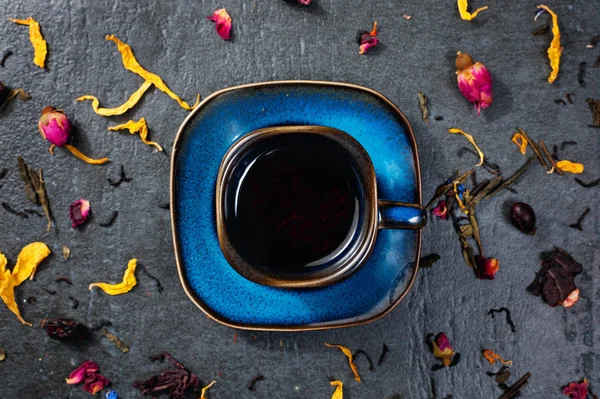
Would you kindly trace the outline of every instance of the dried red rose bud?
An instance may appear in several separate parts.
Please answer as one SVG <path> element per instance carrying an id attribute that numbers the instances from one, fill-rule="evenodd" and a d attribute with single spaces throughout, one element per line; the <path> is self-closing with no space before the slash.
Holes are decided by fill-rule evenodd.
<path id="1" fill-rule="evenodd" d="M 536 216 L 534 211 L 531 206 L 525 203 L 520 202 L 514 203 L 511 207 L 510 217 L 512 224 L 516 227 L 522 232 L 529 235 L 535 235 L 536 231 Z"/>
<path id="2" fill-rule="evenodd" d="M 84 199 L 80 199 L 71 204 L 69 211 L 69 215 L 72 222 L 72 228 L 74 229 L 85 222 L 89 216 L 90 208 L 90 202 Z"/>
<path id="3" fill-rule="evenodd" d="M 476 265 L 475 275 L 480 279 L 494 280 L 495 276 L 499 269 L 499 260 L 494 258 L 488 258 L 477 255 L 475 257 Z"/>
<path id="4" fill-rule="evenodd" d="M 40 133 L 44 139 L 48 141 L 53 145 L 60 147 L 64 146 L 69 139 L 71 128 L 71 124 L 64 112 L 60 110 L 56 110 L 53 106 L 48 106 L 42 109 L 42 113 L 38 123 L 38 126 Z"/>
<path id="5" fill-rule="evenodd" d="M 75 320 L 55 318 L 53 319 L 45 319 L 41 321 L 41 326 L 50 338 L 61 341 L 74 339 L 83 340 L 88 338 L 90 334 L 88 328 Z"/>

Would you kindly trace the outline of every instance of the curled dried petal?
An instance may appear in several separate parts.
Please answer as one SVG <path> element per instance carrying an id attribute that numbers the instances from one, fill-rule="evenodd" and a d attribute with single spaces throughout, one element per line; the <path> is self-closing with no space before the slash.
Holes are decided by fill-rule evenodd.
<path id="1" fill-rule="evenodd" d="M 85 379 L 83 389 L 88 392 L 94 395 L 106 387 L 111 382 L 107 378 L 97 373 L 87 375 L 89 376 Z"/>
<path id="2" fill-rule="evenodd" d="M 98 372 L 99 368 L 98 364 L 92 361 L 87 361 L 82 364 L 76 369 L 72 372 L 70 374 L 66 379 L 66 384 L 73 385 L 78 384 L 84 381 L 88 374 L 92 374 Z"/>
<path id="3" fill-rule="evenodd" d="M 556 167 L 565 172 L 576 174 L 580 174 L 583 173 L 584 169 L 584 165 L 580 163 L 576 163 L 566 160 L 561 160 L 556 162 Z"/>
<path id="4" fill-rule="evenodd" d="M 231 36 L 232 19 L 228 13 L 225 8 L 221 8 L 214 11 L 213 15 L 205 17 L 209 20 L 215 22 L 216 31 L 223 40 L 229 40 Z"/>
<path id="5" fill-rule="evenodd" d="M 367 33 L 360 34 L 359 41 L 359 54 L 364 54 L 368 52 L 372 48 L 379 44 L 379 40 L 377 37 L 377 21 L 375 21 L 373 27 L 371 31 Z"/>
<path id="6" fill-rule="evenodd" d="M 480 12 L 488 9 L 488 7 L 487 6 L 481 7 L 477 9 L 472 13 L 467 12 L 468 4 L 468 0 L 458 0 L 457 3 L 459 12 L 462 19 L 465 20 L 470 21 L 476 17 Z"/>
<path id="7" fill-rule="evenodd" d="M 494 352 L 490 350 L 485 350 L 481 353 L 486 359 L 489 363 L 493 365 L 496 361 L 496 360 L 500 361 L 503 365 L 511 365 L 513 364 L 512 360 L 504 360 L 501 356 Z"/>
<path id="8" fill-rule="evenodd" d="M 442 362 L 443 365 L 447 367 L 451 365 L 455 352 L 450 344 L 448 339 L 445 333 L 441 331 L 435 338 L 432 343 L 433 355 Z"/>
<path id="9" fill-rule="evenodd" d="M 325 346 L 340 349 L 343 353 L 348 359 L 350 367 L 354 375 L 357 382 L 360 382 L 361 380 L 356 367 L 354 364 L 353 359 L 353 355 L 351 351 L 347 348 L 340 345 L 332 344 L 325 343 Z"/>
<path id="10" fill-rule="evenodd" d="M 526 150 L 528 145 L 528 143 L 524 136 L 520 133 L 515 133 L 512 138 L 512 142 L 516 144 L 519 148 L 519 149 L 522 155 L 526 154 Z"/>
<path id="11" fill-rule="evenodd" d="M 140 100 L 145 92 L 152 86 L 152 82 L 146 80 L 140 87 L 140 88 L 133 93 L 126 102 L 117 107 L 113 108 L 101 108 L 99 100 L 95 97 L 91 95 L 87 95 L 81 96 L 74 101 L 83 101 L 88 100 L 92 101 L 92 107 L 95 113 L 102 116 L 108 116 L 119 115 L 123 114 L 127 111 L 135 106 Z"/>
<path id="12" fill-rule="evenodd" d="M 69 214 L 72 224 L 72 228 L 74 229 L 83 224 L 87 219 L 89 215 L 90 209 L 90 202 L 84 199 L 80 199 L 70 204 Z"/>
<path id="13" fill-rule="evenodd" d="M 450 128 L 451 129 L 448 129 L 449 133 L 456 134 L 460 134 L 462 135 L 473 145 L 477 152 L 480 158 L 480 162 L 475 166 L 481 166 L 483 163 L 485 158 L 484 154 L 478 146 L 475 141 L 471 135 L 457 128 Z"/>
<path id="14" fill-rule="evenodd" d="M 99 165 L 104 164 L 110 161 L 110 159 L 106 157 L 104 158 L 97 159 L 93 159 L 88 157 L 76 148 L 73 146 L 68 144 L 64 146 L 71 154 L 89 164 L 97 164 Z"/>
<path id="15" fill-rule="evenodd" d="M 201 395 L 199 399 L 206 399 L 206 396 L 205 396 L 208 389 L 210 389 L 216 382 L 217 381 L 212 381 L 211 383 L 201 389 Z"/>
<path id="16" fill-rule="evenodd" d="M 126 69 L 138 75 L 147 81 L 151 82 L 156 88 L 162 91 L 177 102 L 183 109 L 190 110 L 197 106 L 200 100 L 200 96 L 198 94 L 195 104 L 191 106 L 189 105 L 173 92 L 168 87 L 159 76 L 146 70 L 139 64 L 134 55 L 130 46 L 121 41 L 113 35 L 107 35 L 105 40 L 111 40 L 116 44 L 121 55 L 123 64 Z"/>
<path id="17" fill-rule="evenodd" d="M 563 390 L 563 395 L 568 396 L 572 399 L 586 399 L 588 394 L 588 382 L 586 378 L 584 378 L 581 383 L 574 382 L 570 382 Z"/>
<path id="18" fill-rule="evenodd" d="M 134 273 L 137 265 L 137 259 L 134 258 L 129 261 L 127 269 L 124 274 L 122 282 L 117 284 L 99 283 L 93 283 L 88 286 L 90 290 L 96 286 L 103 290 L 105 292 L 110 295 L 118 295 L 123 294 L 130 291 L 137 283 Z"/>
<path id="19" fill-rule="evenodd" d="M 335 386 L 336 388 L 331 398 L 332 399 L 343 399 L 343 385 L 342 381 L 336 380 L 335 381 L 331 381 L 330 384 L 331 386 Z"/>
<path id="20" fill-rule="evenodd" d="M 562 306 L 566 308 L 572 307 L 578 300 L 580 295 L 580 290 L 581 289 L 577 288 L 570 293 L 566 299 L 562 302 Z"/>
<path id="21" fill-rule="evenodd" d="M 41 32 L 41 28 L 38 22 L 31 17 L 29 19 L 23 20 L 9 18 L 8 20 L 17 24 L 25 25 L 29 25 L 29 33 L 30 41 L 34 49 L 34 64 L 40 67 L 40 68 L 44 68 L 45 60 L 47 53 L 47 44 Z"/>
<path id="22" fill-rule="evenodd" d="M 449 214 L 445 200 L 440 200 L 437 206 L 432 209 L 432 214 L 438 217 L 443 220 L 447 220 L 449 216 Z"/>
<path id="23" fill-rule="evenodd" d="M 548 78 L 548 83 L 553 83 L 557 77 L 559 70 L 560 64 L 560 60 L 562 53 L 563 48 L 561 47 L 560 42 L 561 36 L 558 24 L 558 17 L 550 8 L 545 5 L 539 5 L 537 8 L 541 10 L 545 10 L 551 15 L 553 23 L 552 30 L 553 35 L 553 39 L 547 51 L 548 56 L 552 70 Z"/>
<path id="24" fill-rule="evenodd" d="M 138 122 L 131 120 L 124 124 L 119 125 L 107 128 L 111 131 L 128 130 L 132 134 L 139 133 L 141 139 L 143 143 L 148 145 L 153 146 L 159 151 L 163 151 L 162 147 L 158 143 L 151 141 L 147 140 L 148 133 L 148 129 L 147 124 L 145 118 L 142 117 Z"/>
<path id="25" fill-rule="evenodd" d="M 18 256 L 16 264 L 12 272 L 12 277 L 15 283 L 15 287 L 19 285 L 28 278 L 32 280 L 39 264 L 52 252 L 45 243 L 39 242 L 35 242 L 30 244 L 29 244 L 22 249 Z"/>

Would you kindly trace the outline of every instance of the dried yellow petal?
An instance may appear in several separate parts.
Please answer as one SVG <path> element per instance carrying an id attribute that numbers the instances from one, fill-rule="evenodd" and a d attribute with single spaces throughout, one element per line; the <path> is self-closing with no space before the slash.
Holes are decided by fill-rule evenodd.
<path id="1" fill-rule="evenodd" d="M 540 5 L 536 8 L 541 9 L 546 11 L 551 15 L 553 24 L 552 29 L 553 39 L 547 51 L 548 56 L 552 70 L 548 78 L 548 82 L 553 83 L 557 77 L 559 70 L 560 64 L 560 60 L 562 53 L 563 49 L 560 44 L 560 40 L 561 36 L 558 24 L 558 17 L 550 8 L 545 5 Z"/>
<path id="2" fill-rule="evenodd" d="M 525 137 L 520 133 L 515 133 L 512 138 L 512 142 L 516 144 L 519 148 L 519 149 L 522 155 L 526 154 L 526 150 L 528 145 L 528 143 Z"/>
<path id="3" fill-rule="evenodd" d="M 512 360 L 505 360 L 499 355 L 490 350 L 483 350 L 482 354 L 488 361 L 488 362 L 493 365 L 498 359 L 502 364 L 507 365 L 511 365 L 513 364 Z"/>
<path id="4" fill-rule="evenodd" d="M 480 166 L 483 164 L 484 160 L 484 154 L 477 145 L 475 141 L 471 135 L 457 128 L 452 128 L 448 129 L 449 132 L 455 134 L 462 134 L 474 147 L 479 155 L 480 159 L 480 162 L 475 166 Z"/>
<path id="5" fill-rule="evenodd" d="M 15 286 L 19 285 L 28 278 L 33 279 L 37 267 L 51 252 L 47 245 L 41 242 L 34 242 L 24 247 L 18 256 L 16 264 L 12 272 L 12 276 Z"/>
<path id="6" fill-rule="evenodd" d="M 92 101 L 92 107 L 95 112 L 99 115 L 103 116 L 107 116 L 120 115 L 124 113 L 135 106 L 139 101 L 145 92 L 152 86 L 152 82 L 148 81 L 144 81 L 144 82 L 137 91 L 133 93 L 126 102 L 119 106 L 114 108 L 101 108 L 99 100 L 95 97 L 91 95 L 85 95 L 78 98 L 74 101 L 83 101 L 88 100 Z"/>
<path id="7" fill-rule="evenodd" d="M 117 284 L 99 283 L 94 283 L 89 285 L 90 290 L 95 286 L 100 288 L 106 293 L 110 295 L 118 295 L 123 294 L 130 291 L 137 283 L 134 273 L 137 265 L 137 259 L 134 258 L 129 261 L 127 269 L 124 274 L 123 281 Z"/>
<path id="8" fill-rule="evenodd" d="M 78 149 L 71 145 L 68 144 L 63 146 L 76 157 L 82 160 L 87 163 L 92 164 L 103 164 L 107 162 L 109 162 L 109 158 L 93 159 L 90 158 L 85 155 L 78 150 Z"/>
<path id="9" fill-rule="evenodd" d="M 23 20 L 9 18 L 8 20 L 15 23 L 29 26 L 29 33 L 30 41 L 34 49 L 34 64 L 40 67 L 40 68 L 44 68 L 45 59 L 47 54 L 47 44 L 45 40 L 42 35 L 41 30 L 39 23 L 31 17 L 29 19 Z"/>
<path id="10" fill-rule="evenodd" d="M 212 387 L 216 382 L 217 381 L 213 381 L 208 385 L 206 386 L 201 389 L 201 397 L 200 395 L 199 399 L 207 399 L 205 395 L 206 395 L 206 391 Z"/>
<path id="11" fill-rule="evenodd" d="M 579 174 L 583 173 L 584 169 L 584 165 L 580 163 L 576 163 L 566 160 L 561 160 L 556 162 L 556 167 L 564 172 L 572 173 L 575 174 Z"/>
<path id="12" fill-rule="evenodd" d="M 331 381 L 330 384 L 331 386 L 335 386 L 336 388 L 331 399 L 343 399 L 343 384 L 341 381 L 337 380 L 333 381 Z"/>
<path id="13" fill-rule="evenodd" d="M 487 6 L 476 9 L 473 13 L 469 13 L 467 10 L 468 6 L 468 0 L 458 0 L 457 2 L 460 15 L 463 20 L 471 21 L 473 19 L 482 11 L 486 10 L 489 8 Z"/>
<path id="14" fill-rule="evenodd" d="M 351 351 L 347 348 L 340 345 L 332 344 L 325 343 L 325 346 L 339 348 L 347 357 L 348 358 L 350 367 L 354 375 L 357 382 L 360 382 L 361 380 L 356 367 L 353 362 L 353 355 Z"/>
<path id="15" fill-rule="evenodd" d="M 119 51 L 122 57 L 123 64 L 126 69 L 140 76 L 154 85 L 158 89 L 164 92 L 177 102 L 183 109 L 190 110 L 197 106 L 200 100 L 200 95 L 197 96 L 196 103 L 192 106 L 189 105 L 168 88 L 161 78 L 157 75 L 147 71 L 140 65 L 133 54 L 130 46 L 121 41 L 113 35 L 107 35 L 105 40 L 110 40 L 116 43 Z"/>
<path id="16" fill-rule="evenodd" d="M 7 269 L 0 278 L 0 296 L 8 308 L 10 310 L 15 314 L 22 323 L 32 327 L 32 324 L 25 321 L 22 317 L 18 308 L 17 304 L 15 300 L 14 291 L 15 285 L 11 273 Z"/>
<path id="17" fill-rule="evenodd" d="M 162 147 L 158 143 L 147 140 L 148 130 L 145 118 L 142 117 L 138 122 L 131 120 L 126 123 L 117 126 L 109 127 L 108 130 L 113 131 L 123 130 L 127 129 L 132 134 L 139 133 L 142 140 L 145 144 L 156 147 L 158 151 L 163 151 Z"/>

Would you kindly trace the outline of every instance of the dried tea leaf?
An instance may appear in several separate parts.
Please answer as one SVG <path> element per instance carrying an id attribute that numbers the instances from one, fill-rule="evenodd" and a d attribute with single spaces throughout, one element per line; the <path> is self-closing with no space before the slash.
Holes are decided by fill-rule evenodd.
<path id="1" fill-rule="evenodd" d="M 505 307 L 501 307 L 503 308 L 495 309 L 490 309 L 487 314 L 492 316 L 492 318 L 495 318 L 495 313 L 505 312 L 506 318 L 507 325 L 508 323 L 511 328 L 512 333 L 516 332 L 516 328 L 512 319 L 511 315 L 510 310 Z"/>
<path id="2" fill-rule="evenodd" d="M 421 91 L 418 93 L 419 101 L 419 106 L 421 113 L 422 118 L 428 125 L 429 121 L 429 112 L 427 106 L 428 108 L 428 99 L 426 95 Z"/>
<path id="3" fill-rule="evenodd" d="M 137 259 L 134 258 L 129 261 L 127 269 L 124 274 L 122 282 L 117 284 L 99 283 L 93 283 L 88 286 L 90 290 L 94 287 L 98 287 L 108 294 L 111 295 L 118 295 L 126 293 L 130 291 L 137 283 L 134 273 L 137 265 Z"/>
<path id="4" fill-rule="evenodd" d="M 62 254 L 65 260 L 69 259 L 71 251 L 70 248 L 65 245 L 63 245 L 62 248 Z"/>
<path id="5" fill-rule="evenodd" d="M 325 346 L 340 349 L 343 353 L 348 359 L 350 367 L 354 375 L 357 382 L 360 382 L 361 380 L 356 367 L 354 364 L 353 359 L 353 355 L 351 351 L 347 348 L 340 345 L 332 344 L 325 343 Z"/>
<path id="6" fill-rule="evenodd" d="M 145 118 L 142 117 L 138 122 L 131 120 L 124 124 L 119 125 L 107 128 L 111 131 L 128 130 L 132 134 L 139 133 L 143 143 L 148 145 L 153 146 L 159 151 L 163 151 L 162 147 L 158 143 L 147 140 L 148 133 L 148 129 Z"/>
<path id="7" fill-rule="evenodd" d="M 592 125 L 587 125 L 590 127 L 596 128 L 600 128 L 600 100 L 595 100 L 589 97 L 586 101 L 588 102 L 590 109 L 592 113 L 593 121 Z"/>
<path id="8" fill-rule="evenodd" d="M 584 169 L 584 165 L 580 163 L 576 163 L 566 160 L 561 160 L 557 162 L 556 163 L 556 167 L 565 172 L 576 174 L 580 174 L 583 173 Z"/>
<path id="9" fill-rule="evenodd" d="M 216 381 L 212 381 L 211 383 L 201 389 L 201 395 L 199 399 L 207 399 L 206 395 L 205 397 L 207 391 L 216 383 Z"/>
<path id="10" fill-rule="evenodd" d="M 380 366 L 383 362 L 386 357 L 389 350 L 388 346 L 384 343 L 382 347 L 382 352 L 379 358 L 377 365 Z"/>
<path id="11" fill-rule="evenodd" d="M 152 86 L 152 82 L 146 80 L 140 87 L 140 88 L 133 93 L 126 102 L 117 107 L 113 108 L 101 108 L 99 100 L 95 97 L 91 95 L 84 95 L 79 97 L 74 101 L 83 101 L 88 100 L 92 101 L 92 107 L 95 113 L 102 116 L 122 115 L 130 109 L 134 107 L 140 100 L 144 93 Z"/>
<path id="12" fill-rule="evenodd" d="M 37 205 L 41 205 L 48 221 L 47 231 L 50 231 L 52 224 L 52 220 L 49 207 L 49 202 L 45 188 L 42 169 L 36 171 L 28 167 L 22 157 L 18 157 L 18 165 L 21 178 L 24 182 L 24 190 L 29 201 Z"/>
<path id="13" fill-rule="evenodd" d="M 423 268 L 430 268 L 433 264 L 441 259 L 440 255 L 436 254 L 437 253 L 434 253 L 427 255 L 420 258 L 419 262 L 419 266 Z"/>
<path id="14" fill-rule="evenodd" d="M 47 44 L 45 40 L 42 35 L 41 30 L 39 23 L 31 17 L 29 19 L 23 20 L 9 18 L 8 20 L 17 24 L 25 25 L 29 25 L 29 35 L 31 43 L 34 49 L 34 64 L 40 67 L 40 68 L 44 68 L 45 59 L 47 54 Z"/>
<path id="15" fill-rule="evenodd" d="M 162 91 L 177 102 L 183 109 L 190 110 L 194 108 L 199 104 L 200 96 L 198 95 L 195 104 L 191 106 L 189 105 L 168 88 L 161 78 L 157 75 L 147 71 L 140 65 L 133 54 L 131 47 L 121 41 L 113 35 L 107 35 L 105 40 L 111 40 L 116 44 L 121 55 L 123 64 L 126 69 L 138 75 L 151 83 L 158 89 Z"/>
<path id="16" fill-rule="evenodd" d="M 548 83 L 553 83 L 557 76 L 559 71 L 561 54 L 563 49 L 560 44 L 560 40 L 561 36 L 558 24 L 558 17 L 550 8 L 545 5 L 540 5 L 536 8 L 544 10 L 550 14 L 552 18 L 552 27 L 553 39 L 547 51 L 548 56 L 552 70 L 548 78 Z"/>
<path id="17" fill-rule="evenodd" d="M 110 333 L 105 329 L 102 329 L 102 334 L 114 345 L 118 348 L 121 352 L 126 353 L 129 351 L 129 347 L 124 343 L 116 336 Z"/>
<path id="18" fill-rule="evenodd" d="M 0 349 L 0 362 L 4 361 L 6 358 L 6 351 L 4 349 Z"/>
<path id="19" fill-rule="evenodd" d="M 331 381 L 330 384 L 331 386 L 335 386 L 336 388 L 331 398 L 332 399 L 343 399 L 343 383 L 338 380 L 334 380 L 336 381 Z"/>
<path id="20" fill-rule="evenodd" d="M 488 9 L 488 7 L 487 6 L 481 7 L 477 9 L 472 13 L 467 12 L 468 4 L 468 0 L 458 0 L 457 3 L 459 12 L 462 19 L 465 20 L 470 21 L 476 17 L 480 12 Z"/>
<path id="21" fill-rule="evenodd" d="M 484 160 L 484 154 L 477 145 L 475 141 L 471 135 L 457 128 L 450 128 L 447 132 L 454 134 L 460 134 L 462 135 L 473 145 L 477 152 L 480 158 L 480 162 L 475 166 L 480 166 L 483 164 Z"/>
<path id="22" fill-rule="evenodd" d="M 512 365 L 512 360 L 504 360 L 501 356 L 494 352 L 490 350 L 484 350 L 483 349 L 482 354 L 491 365 L 495 364 L 496 360 L 500 361 L 502 364 L 507 365 Z"/>

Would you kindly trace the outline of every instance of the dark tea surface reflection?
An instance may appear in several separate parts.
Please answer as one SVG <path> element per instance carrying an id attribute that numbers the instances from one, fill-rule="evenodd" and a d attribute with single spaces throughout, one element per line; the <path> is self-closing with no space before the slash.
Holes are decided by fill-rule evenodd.
<path id="1" fill-rule="evenodd" d="M 347 154 L 338 143 L 325 137 L 292 134 L 269 139 L 259 144 L 239 167 L 234 184 L 229 187 L 230 208 L 226 213 L 226 227 L 237 250 L 247 261 L 274 272 L 308 272 L 325 264 L 343 251 L 351 240 L 358 224 L 359 206 L 359 187 L 355 171 Z"/>

